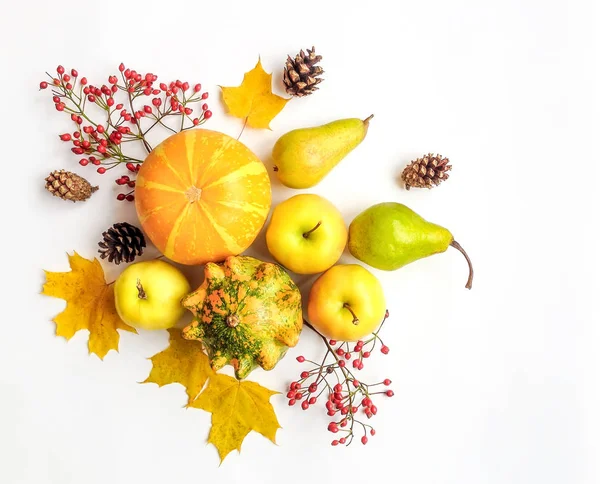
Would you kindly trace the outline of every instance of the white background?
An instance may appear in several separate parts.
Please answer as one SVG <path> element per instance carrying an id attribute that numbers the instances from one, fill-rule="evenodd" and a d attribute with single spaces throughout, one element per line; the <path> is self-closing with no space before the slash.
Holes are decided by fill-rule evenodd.
<path id="1" fill-rule="evenodd" d="M 253 0 L 236 2 L 16 2 L 3 6 L 0 21 L 2 117 L 2 311 L 0 339 L 0 483 L 5 484 L 68 484 L 194 482 L 379 482 L 487 484 L 599 483 L 599 342 L 597 230 L 598 152 L 591 139 L 598 136 L 598 49 L 592 34 L 599 28 L 590 1 L 518 0 L 489 1 L 295 2 Z M 103 362 L 87 353 L 85 331 L 68 342 L 54 336 L 52 317 L 64 308 L 63 301 L 40 296 L 44 270 L 67 271 L 67 250 L 93 258 L 101 232 L 116 221 L 135 221 L 133 205 L 116 202 L 114 177 L 83 169 L 57 135 L 71 127 L 66 116 L 55 112 L 48 92 L 37 92 L 38 82 L 60 63 L 101 84 L 121 61 L 138 70 L 156 72 L 162 80 L 184 79 L 207 86 L 214 116 L 206 126 L 237 137 L 242 121 L 225 115 L 217 85 L 238 85 L 260 55 L 278 93 L 283 94 L 280 75 L 285 57 L 314 44 L 324 57 L 325 81 L 317 95 L 290 102 L 267 132 L 247 129 L 242 138 L 269 166 L 272 143 L 288 130 L 342 118 L 375 115 L 367 140 L 311 192 L 323 194 L 338 206 L 349 223 L 362 209 L 382 200 L 404 202 L 426 218 L 449 228 L 470 254 L 476 269 L 473 291 L 464 290 L 467 269 L 461 255 L 451 250 L 392 273 L 374 272 L 384 285 L 392 318 L 383 334 L 392 350 L 387 357 L 377 354 L 366 365 L 373 378 L 391 377 L 396 397 L 379 401 L 379 413 L 373 422 L 379 433 L 365 447 L 331 448 L 324 410 L 289 408 L 283 395 L 272 398 L 281 424 L 276 446 L 254 432 L 220 467 L 215 449 L 205 444 L 211 416 L 199 410 L 184 410 L 185 394 L 181 386 L 138 385 L 150 371 L 149 357 L 166 346 L 166 333 L 122 334 L 120 353 L 111 352 Z M 408 161 L 432 150 L 449 157 L 454 167 L 448 182 L 431 191 L 404 191 L 397 178 Z M 74 170 L 102 186 L 88 203 L 74 205 L 50 196 L 43 188 L 43 177 L 58 167 Z M 322 354 L 318 338 L 306 330 L 298 347 L 272 372 L 255 371 L 250 378 L 280 391 L 301 369 L 294 356 Z M 274 202 L 296 193 L 273 182 Z M 268 259 L 262 234 L 252 253 Z M 199 284 L 201 269 L 187 270 Z M 104 263 L 109 280 L 118 272 Z"/>

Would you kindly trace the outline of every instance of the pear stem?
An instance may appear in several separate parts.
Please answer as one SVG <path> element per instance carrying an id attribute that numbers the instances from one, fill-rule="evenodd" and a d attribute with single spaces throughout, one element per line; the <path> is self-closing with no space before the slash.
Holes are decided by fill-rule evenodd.
<path id="1" fill-rule="evenodd" d="M 373 114 L 371 115 L 365 119 L 363 120 L 363 124 L 368 125 L 371 119 L 373 119 L 374 115 Z"/>
<path id="2" fill-rule="evenodd" d="M 312 232 L 316 231 L 321 225 L 322 223 L 322 221 L 319 221 L 316 225 L 315 227 L 314 227 L 310 230 L 304 233 L 303 236 L 304 238 L 308 238 Z"/>
<path id="3" fill-rule="evenodd" d="M 147 295 L 146 294 L 139 278 L 138 277 L 136 287 L 138 291 L 138 298 L 141 299 L 145 300 L 147 299 Z"/>
<path id="4" fill-rule="evenodd" d="M 349 311 L 352 314 L 353 318 L 352 322 L 354 325 L 358 325 L 359 323 L 359 319 L 351 308 L 349 304 L 348 303 L 344 303 L 343 307 Z"/>
<path id="5" fill-rule="evenodd" d="M 473 275 L 474 275 L 473 267 L 470 259 L 466 252 L 457 241 L 454 240 L 449 244 L 453 247 L 463 254 L 463 255 L 467 261 L 469 268 L 469 275 L 468 280 L 465 286 L 468 290 L 472 288 Z"/>

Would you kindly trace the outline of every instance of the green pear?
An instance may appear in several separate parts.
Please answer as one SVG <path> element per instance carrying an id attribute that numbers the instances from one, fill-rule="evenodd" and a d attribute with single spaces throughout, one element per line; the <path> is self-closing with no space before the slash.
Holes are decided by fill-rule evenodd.
<path id="1" fill-rule="evenodd" d="M 446 251 L 451 246 L 460 251 L 467 260 L 469 267 L 469 275 L 466 287 L 471 290 L 473 275 L 473 269 L 470 259 L 462 247 L 455 241 L 453 236 L 446 228 L 427 221 L 403 204 L 393 202 L 376 204 L 361 213 L 350 223 L 349 232 L 348 247 L 352 255 L 361 261 L 377 269 L 393 271 L 422 258 Z"/>
<path id="2" fill-rule="evenodd" d="M 338 120 L 321 126 L 293 130 L 280 137 L 273 148 L 274 168 L 280 181 L 287 187 L 299 189 L 312 187 L 318 183 L 347 155 L 362 142 L 367 133 L 369 122 L 373 115 L 363 120 L 356 118 Z"/>

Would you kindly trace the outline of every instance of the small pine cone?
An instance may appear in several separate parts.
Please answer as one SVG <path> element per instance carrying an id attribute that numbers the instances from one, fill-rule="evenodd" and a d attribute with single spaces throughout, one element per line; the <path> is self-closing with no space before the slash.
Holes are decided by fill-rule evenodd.
<path id="1" fill-rule="evenodd" d="M 124 222 L 115 224 L 105 232 L 103 232 L 103 240 L 97 244 L 100 246 L 99 252 L 102 259 L 108 258 L 108 262 L 113 262 L 117 265 L 124 261 L 128 263 L 133 261 L 136 256 L 141 256 L 146 245 L 145 238 L 140 229 L 128 223 Z"/>
<path id="2" fill-rule="evenodd" d="M 284 68 L 283 79 L 287 93 L 294 96 L 301 97 L 311 94 L 318 89 L 317 85 L 324 79 L 317 77 L 324 73 L 323 69 L 315 64 L 321 61 L 322 56 L 315 54 L 314 45 L 312 49 L 308 49 L 306 54 L 302 49 L 293 60 L 289 55 Z"/>
<path id="3" fill-rule="evenodd" d="M 442 158 L 440 154 L 434 156 L 431 153 L 411 162 L 403 171 L 401 177 L 405 184 L 406 189 L 410 190 L 411 187 L 422 188 L 431 188 L 438 185 L 443 181 L 449 178 L 448 172 L 451 170 L 452 166 L 448 164 L 448 158 Z"/>
<path id="4" fill-rule="evenodd" d="M 75 201 L 84 201 L 90 197 L 94 192 L 98 190 L 98 187 L 92 187 L 90 183 L 85 179 L 74 173 L 63 170 L 54 170 L 46 179 L 45 189 L 54 195 L 66 200 Z"/>

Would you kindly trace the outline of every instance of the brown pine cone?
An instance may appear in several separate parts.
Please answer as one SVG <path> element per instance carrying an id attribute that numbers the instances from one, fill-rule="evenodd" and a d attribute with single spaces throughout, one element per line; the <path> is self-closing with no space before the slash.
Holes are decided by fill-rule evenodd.
<path id="1" fill-rule="evenodd" d="M 45 179 L 46 183 L 45 188 L 55 196 L 57 196 L 64 200 L 69 200 L 74 202 L 79 201 L 84 201 L 90 197 L 99 187 L 92 187 L 90 183 L 85 179 L 74 173 L 64 170 L 55 170 Z"/>
<path id="2" fill-rule="evenodd" d="M 315 64 L 321 61 L 322 56 L 315 54 L 314 45 L 312 49 L 308 49 L 306 54 L 302 49 L 298 55 L 293 59 L 288 55 L 283 74 L 283 80 L 286 87 L 286 92 L 291 95 L 301 97 L 311 94 L 318 89 L 317 85 L 324 79 L 317 77 L 324 73 L 323 69 Z"/>
<path id="3" fill-rule="evenodd" d="M 448 158 L 442 158 L 441 155 L 434 155 L 430 153 L 411 162 L 403 171 L 401 177 L 405 184 L 405 188 L 409 191 L 411 187 L 422 188 L 431 188 L 438 185 L 443 181 L 449 178 L 448 172 L 451 170 L 452 166 L 448 164 L 449 162 Z"/>
<path id="4" fill-rule="evenodd" d="M 117 266 L 122 262 L 132 262 L 136 256 L 141 256 L 146 245 L 145 238 L 140 229 L 126 222 L 115 224 L 102 234 L 103 240 L 97 244 L 101 247 L 98 251 L 102 259 L 108 258 L 108 262 L 114 262 Z"/>

